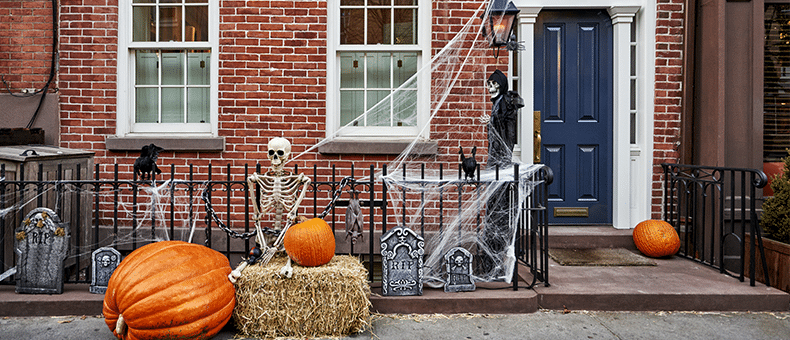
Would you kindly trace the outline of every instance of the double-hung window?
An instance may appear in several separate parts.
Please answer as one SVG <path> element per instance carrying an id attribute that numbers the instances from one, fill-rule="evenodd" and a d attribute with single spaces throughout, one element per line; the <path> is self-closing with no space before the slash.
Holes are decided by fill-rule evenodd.
<path id="1" fill-rule="evenodd" d="M 430 58 L 430 0 L 329 0 L 327 93 L 328 133 L 343 136 L 366 136 L 415 137 L 426 122 L 429 109 L 428 87 L 430 83 L 429 72 L 423 72 L 415 76 Z"/>
<path id="2" fill-rule="evenodd" d="M 216 59 L 218 33 L 217 1 L 203 0 L 120 0 L 119 19 L 119 109 L 118 123 L 119 135 L 150 134 L 164 135 L 175 134 L 216 135 L 217 126 L 216 107 L 217 66 Z"/>

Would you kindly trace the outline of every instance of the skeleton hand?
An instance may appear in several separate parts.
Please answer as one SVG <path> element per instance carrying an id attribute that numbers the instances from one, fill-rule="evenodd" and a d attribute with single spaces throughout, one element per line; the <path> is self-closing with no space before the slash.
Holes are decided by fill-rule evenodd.
<path id="1" fill-rule="evenodd" d="M 478 117 L 479 122 L 482 124 L 487 124 L 490 122 L 491 116 L 486 114 L 482 115 L 483 116 Z"/>

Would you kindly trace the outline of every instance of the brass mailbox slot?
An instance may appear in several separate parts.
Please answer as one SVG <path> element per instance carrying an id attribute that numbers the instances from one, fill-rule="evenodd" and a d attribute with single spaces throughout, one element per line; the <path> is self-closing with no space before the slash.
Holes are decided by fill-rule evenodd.
<path id="1" fill-rule="evenodd" d="M 586 207 L 554 207 L 554 217 L 589 217 L 589 209 Z"/>

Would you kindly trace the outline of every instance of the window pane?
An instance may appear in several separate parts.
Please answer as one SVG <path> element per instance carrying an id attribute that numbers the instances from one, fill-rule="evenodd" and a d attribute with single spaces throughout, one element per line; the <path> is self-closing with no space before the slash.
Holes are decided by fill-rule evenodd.
<path id="1" fill-rule="evenodd" d="M 210 85 L 210 52 L 206 50 L 204 51 L 193 51 L 188 53 L 187 58 L 188 56 L 187 83 L 189 85 Z"/>
<path id="2" fill-rule="evenodd" d="M 184 85 L 184 55 L 183 51 L 166 51 L 162 51 L 162 85 Z"/>
<path id="3" fill-rule="evenodd" d="M 790 4 L 765 4 L 765 19 L 764 68 L 763 99 L 764 110 L 763 121 L 763 157 L 766 162 L 780 161 L 782 157 L 787 157 L 786 148 L 790 147 L 790 23 Z"/>
<path id="4" fill-rule="evenodd" d="M 155 25 L 154 27 L 155 16 L 154 7 L 146 6 L 135 6 L 133 9 L 133 41 L 137 42 L 138 41 L 144 42 L 151 41 L 155 41 Z"/>
<path id="5" fill-rule="evenodd" d="M 340 18 L 340 44 L 364 44 L 364 9 L 341 9 Z"/>
<path id="6" fill-rule="evenodd" d="M 185 19 L 186 23 L 185 32 L 185 37 L 184 41 L 208 41 L 208 6 L 187 6 L 185 9 Z"/>
<path id="7" fill-rule="evenodd" d="M 417 5 L 416 0 L 395 0 L 395 6 L 415 6 Z"/>
<path id="8" fill-rule="evenodd" d="M 157 1 L 153 0 L 134 0 L 133 3 L 154 3 Z"/>
<path id="9" fill-rule="evenodd" d="M 140 123 L 158 123 L 158 88 L 137 88 L 135 101 L 136 103 L 136 117 L 135 122 Z"/>
<path id="10" fill-rule="evenodd" d="M 184 123 L 184 88 L 162 88 L 162 123 Z"/>
<path id="11" fill-rule="evenodd" d="M 364 91 L 340 91 L 341 115 L 341 126 L 344 126 L 352 121 L 364 112 L 363 106 L 364 104 Z M 363 121 L 359 123 L 353 125 L 362 125 Z"/>
<path id="12" fill-rule="evenodd" d="M 159 0 L 160 3 L 179 3 L 182 1 L 180 0 Z"/>
<path id="13" fill-rule="evenodd" d="M 189 88 L 187 91 L 187 123 L 205 123 L 209 122 L 209 100 L 210 96 L 208 88 Z"/>
<path id="14" fill-rule="evenodd" d="M 135 52 L 135 85 L 158 85 L 158 54 L 153 51 L 140 50 Z"/>
<path id="15" fill-rule="evenodd" d="M 369 0 L 367 1 L 369 6 L 391 6 L 391 0 Z"/>
<path id="16" fill-rule="evenodd" d="M 368 112 L 366 126 L 391 126 L 390 109 L 390 99 L 385 99 L 390 93 L 390 91 L 368 91 L 367 99 L 369 108 L 375 108 Z"/>
<path id="17" fill-rule="evenodd" d="M 370 45 L 373 44 L 391 44 L 391 18 L 390 9 L 368 9 L 367 38 L 366 44 Z"/>
<path id="18" fill-rule="evenodd" d="M 187 0 L 184 2 L 189 3 L 208 3 L 208 0 Z"/>
<path id="19" fill-rule="evenodd" d="M 393 87 L 399 87 L 416 73 L 417 69 L 417 53 L 394 53 L 394 82 Z M 416 81 L 413 81 L 407 86 L 411 88 L 416 88 Z"/>
<path id="20" fill-rule="evenodd" d="M 367 71 L 368 75 L 367 80 L 367 88 L 390 88 L 390 72 L 391 60 L 390 53 L 369 53 L 367 56 Z"/>
<path id="21" fill-rule="evenodd" d="M 395 33 L 394 31 L 395 44 L 416 44 L 417 27 L 416 23 L 417 13 L 417 9 L 395 9 Z"/>
<path id="22" fill-rule="evenodd" d="M 364 76 L 363 72 L 364 68 L 364 53 L 341 53 L 339 57 L 341 64 L 341 71 L 340 84 L 341 88 L 364 88 Z"/>
<path id="23" fill-rule="evenodd" d="M 394 108 L 394 126 L 417 126 L 416 118 L 417 90 L 402 90 L 394 93 L 396 94 L 393 98 Z"/>
<path id="24" fill-rule="evenodd" d="M 160 7 L 159 28 L 159 42 L 176 41 L 178 42 L 183 41 L 181 36 L 182 26 L 181 19 L 182 21 L 182 7 Z"/>

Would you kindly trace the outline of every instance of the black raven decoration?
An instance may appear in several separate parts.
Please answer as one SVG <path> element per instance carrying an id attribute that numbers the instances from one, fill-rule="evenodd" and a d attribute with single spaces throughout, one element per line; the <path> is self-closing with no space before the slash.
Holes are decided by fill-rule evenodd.
<path id="1" fill-rule="evenodd" d="M 142 146 L 140 156 L 134 161 L 134 173 L 139 175 L 140 180 L 146 180 L 146 174 L 148 179 L 152 179 L 152 173 L 161 174 L 161 170 L 157 167 L 156 162 L 158 158 L 158 154 L 165 149 L 152 144 Z"/>
<path id="2" fill-rule="evenodd" d="M 468 158 L 464 155 L 462 147 L 459 147 L 459 152 L 461 159 L 461 167 L 465 175 L 465 179 L 469 180 L 470 179 L 474 179 L 475 172 L 478 164 L 475 159 L 476 151 L 476 146 L 473 146 L 471 154 L 471 157 Z"/>

